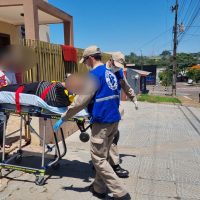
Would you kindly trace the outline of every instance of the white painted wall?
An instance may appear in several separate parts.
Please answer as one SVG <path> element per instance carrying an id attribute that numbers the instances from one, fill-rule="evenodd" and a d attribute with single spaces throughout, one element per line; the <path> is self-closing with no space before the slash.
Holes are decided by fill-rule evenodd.
<path id="1" fill-rule="evenodd" d="M 50 32 L 49 27 L 48 25 L 40 25 L 39 28 L 39 36 L 41 41 L 50 42 L 50 34 L 49 36 Z M 47 2 L 49 1 L 47 0 L 43 0 Z"/>

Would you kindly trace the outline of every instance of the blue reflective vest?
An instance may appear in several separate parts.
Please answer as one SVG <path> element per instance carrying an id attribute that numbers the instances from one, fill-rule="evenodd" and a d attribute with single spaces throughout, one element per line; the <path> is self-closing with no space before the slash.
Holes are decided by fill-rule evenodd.
<path id="1" fill-rule="evenodd" d="M 124 76 L 123 69 L 118 70 L 120 71 L 115 72 L 116 77 L 118 81 L 118 88 L 120 94 L 121 91 L 121 87 L 120 80 L 124 80 Z"/>
<path id="2" fill-rule="evenodd" d="M 117 122 L 121 120 L 121 117 L 119 111 L 119 100 L 120 96 L 118 88 L 118 81 L 116 77 L 111 71 L 111 70 L 107 69 L 105 65 L 102 65 L 90 71 L 90 75 L 97 81 L 98 87 L 98 88 L 91 102 L 88 107 L 88 110 L 91 115 L 91 122 L 94 123 L 112 123 Z"/>

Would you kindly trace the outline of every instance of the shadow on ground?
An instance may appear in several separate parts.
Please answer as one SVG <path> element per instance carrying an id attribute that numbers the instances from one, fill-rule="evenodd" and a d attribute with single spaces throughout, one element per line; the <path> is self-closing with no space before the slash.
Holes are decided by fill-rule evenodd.
<path id="1" fill-rule="evenodd" d="M 63 159 L 59 161 L 59 168 L 48 168 L 46 171 L 46 181 L 49 179 L 59 179 L 65 177 L 81 179 L 85 182 L 91 183 L 90 182 L 92 181 L 88 180 L 93 177 L 94 177 L 94 172 L 90 163 L 87 163 L 76 160 L 69 160 Z M 24 151 L 22 160 L 19 164 L 14 161 L 10 162 L 10 164 L 34 168 L 41 169 L 41 161 L 42 163 L 41 154 L 39 153 L 34 153 L 26 151 Z M 28 180 L 21 180 L 17 178 L 9 178 L 9 174 L 10 174 L 14 171 L 12 170 L 5 170 L 3 174 L 3 178 L 4 177 L 11 180 L 27 182 L 32 182 Z M 45 159 L 45 165 L 54 158 L 54 155 L 48 155 Z"/>

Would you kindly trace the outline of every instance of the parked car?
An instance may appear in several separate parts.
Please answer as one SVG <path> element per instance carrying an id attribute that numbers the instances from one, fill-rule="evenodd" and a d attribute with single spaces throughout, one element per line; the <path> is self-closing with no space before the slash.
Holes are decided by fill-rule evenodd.
<path id="1" fill-rule="evenodd" d="M 193 80 L 192 79 L 188 79 L 188 84 L 192 85 L 193 84 Z"/>

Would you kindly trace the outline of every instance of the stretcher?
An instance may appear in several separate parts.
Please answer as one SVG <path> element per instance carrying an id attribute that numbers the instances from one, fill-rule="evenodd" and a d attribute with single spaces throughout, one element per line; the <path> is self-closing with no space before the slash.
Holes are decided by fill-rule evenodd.
<path id="1" fill-rule="evenodd" d="M 2 176 L 2 169 L 15 170 L 33 174 L 36 176 L 35 181 L 35 185 L 43 185 L 45 182 L 45 174 L 47 169 L 51 167 L 54 169 L 58 169 L 60 165 L 59 166 L 59 161 L 64 157 L 67 151 L 64 135 L 62 128 L 60 128 L 61 142 L 63 147 L 63 151 L 62 153 L 58 141 L 58 133 L 53 132 L 54 144 L 46 144 L 46 136 L 47 132 L 46 129 L 46 125 L 47 119 L 60 119 L 62 113 L 68 109 L 66 108 L 58 108 L 47 105 L 40 97 L 34 95 L 24 94 L 21 93 L 17 98 L 15 92 L 0 92 L 0 111 L 4 119 L 4 123 L 2 155 L 2 162 L 0 162 L 0 176 Z M 37 168 L 27 167 L 19 165 L 23 157 L 22 138 L 22 134 L 23 120 L 30 129 L 40 140 L 42 144 L 41 163 L 41 167 Z M 21 118 L 20 123 L 20 128 L 18 129 L 19 135 L 19 148 L 16 153 L 15 153 L 7 159 L 5 154 L 6 134 L 6 116 L 11 114 L 17 114 Z M 89 139 L 89 134 L 86 133 L 86 130 L 90 127 L 90 123 L 86 128 L 85 126 L 85 122 L 88 121 L 88 117 L 87 111 L 83 110 L 75 116 L 67 121 L 72 121 L 76 122 L 81 132 L 80 137 L 80 141 L 87 142 Z M 40 118 L 44 120 L 43 131 L 43 136 L 40 136 L 31 125 L 31 118 L 32 116 Z M 46 154 L 51 153 L 55 149 L 54 159 L 46 163 L 45 158 Z"/>

